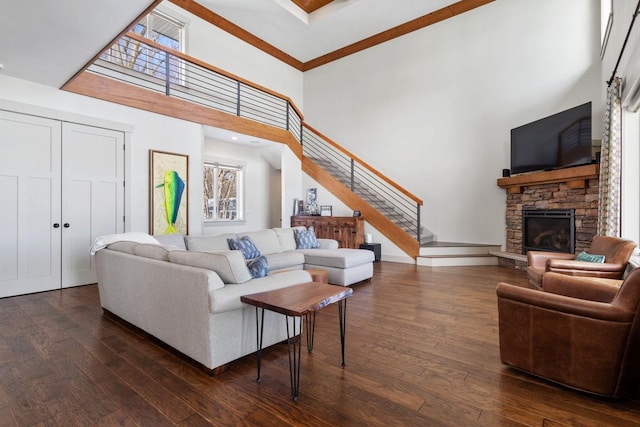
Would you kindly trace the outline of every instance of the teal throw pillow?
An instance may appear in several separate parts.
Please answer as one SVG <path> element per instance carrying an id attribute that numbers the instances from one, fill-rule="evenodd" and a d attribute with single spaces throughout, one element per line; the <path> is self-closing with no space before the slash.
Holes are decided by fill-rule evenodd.
<path id="1" fill-rule="evenodd" d="M 315 235 L 315 231 L 313 226 L 311 226 L 305 230 L 299 229 L 295 229 L 295 235 L 296 245 L 297 249 L 306 249 L 319 248 L 320 244 L 317 239 Z"/>
<path id="2" fill-rule="evenodd" d="M 231 238 L 227 240 L 230 250 L 239 250 L 242 252 L 244 259 L 252 259 L 260 257 L 261 253 L 255 245 L 253 241 L 247 236 L 244 236 L 239 239 L 235 239 Z"/>
<path id="3" fill-rule="evenodd" d="M 605 255 L 600 255 L 590 254 L 586 252 L 583 251 L 577 255 L 575 259 L 575 260 L 580 261 L 593 262 L 600 263 L 604 263 L 605 259 Z"/>
<path id="4" fill-rule="evenodd" d="M 260 256 L 260 257 L 247 261 L 247 266 L 253 278 L 263 277 L 268 275 L 268 262 L 265 256 Z"/>

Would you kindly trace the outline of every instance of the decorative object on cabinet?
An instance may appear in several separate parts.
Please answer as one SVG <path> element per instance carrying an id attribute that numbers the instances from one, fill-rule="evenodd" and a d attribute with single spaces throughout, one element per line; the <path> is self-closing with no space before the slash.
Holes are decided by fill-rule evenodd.
<path id="1" fill-rule="evenodd" d="M 150 164 L 149 170 L 150 196 L 149 220 L 150 234 L 188 234 L 188 196 L 184 193 L 188 179 L 188 156 L 180 154 L 151 150 L 149 154 Z"/>
<path id="2" fill-rule="evenodd" d="M 291 217 L 291 227 L 301 226 L 308 227 L 313 226 L 315 230 L 315 234 L 317 238 L 333 239 L 337 241 L 340 248 L 346 248 L 359 249 L 360 245 L 364 242 L 364 221 L 363 217 L 337 217 L 301 215 Z"/>
<path id="3" fill-rule="evenodd" d="M 323 205 L 321 206 L 320 207 L 320 215 L 323 216 L 332 216 L 332 206 L 330 205 Z"/>

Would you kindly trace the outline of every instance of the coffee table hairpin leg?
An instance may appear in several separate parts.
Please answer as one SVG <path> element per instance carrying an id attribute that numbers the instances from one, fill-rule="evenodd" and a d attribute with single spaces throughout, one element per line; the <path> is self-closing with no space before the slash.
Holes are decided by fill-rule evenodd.
<path id="1" fill-rule="evenodd" d="M 256 315 L 256 330 L 257 350 L 256 354 L 257 358 L 257 377 L 256 382 L 261 383 L 261 357 L 263 337 L 264 315 L 264 308 L 255 307 Z M 261 316 L 259 316 L 259 309 L 261 312 Z"/>
<path id="2" fill-rule="evenodd" d="M 339 322 L 340 326 L 340 330 L 341 350 L 342 361 L 341 366 L 344 367 L 345 365 L 345 343 L 346 321 L 346 299 L 344 299 L 339 301 L 338 302 Z"/>
<path id="3" fill-rule="evenodd" d="M 295 316 L 289 316 L 285 316 L 287 331 L 287 341 L 289 361 L 291 390 L 293 402 L 298 400 L 300 381 L 300 372 L 301 338 L 302 318 L 298 324 L 298 329 L 296 334 L 296 321 Z M 293 317 L 293 336 L 290 335 L 289 321 L 289 317 Z"/>

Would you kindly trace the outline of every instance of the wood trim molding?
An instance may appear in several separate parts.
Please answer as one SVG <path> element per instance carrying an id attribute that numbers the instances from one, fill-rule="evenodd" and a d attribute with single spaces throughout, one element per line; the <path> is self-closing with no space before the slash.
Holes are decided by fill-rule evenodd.
<path id="1" fill-rule="evenodd" d="M 320 132 L 316 130 L 306 123 L 303 123 L 303 126 L 322 138 L 326 142 L 340 152 L 351 158 L 379 178 L 421 206 L 423 205 L 423 201 L 419 198 L 400 186 L 396 183 L 392 181 L 376 169 L 354 154 L 344 148 Z"/>
<path id="2" fill-rule="evenodd" d="M 169 0 L 173 3 L 187 11 L 249 44 L 276 58 L 298 70 L 304 72 L 369 48 L 434 24 L 484 5 L 492 2 L 495 0 L 461 0 L 453 4 L 357 42 L 306 62 L 302 62 L 220 16 L 193 0 Z"/>
<path id="3" fill-rule="evenodd" d="M 303 63 L 300 61 L 261 39 L 206 8 L 193 0 L 169 0 L 174 4 L 213 25 L 255 47 L 298 70 L 303 71 Z"/>
<path id="4" fill-rule="evenodd" d="M 396 38 L 426 27 L 492 2 L 495 0 L 462 0 L 456 3 L 415 19 L 342 48 L 304 63 L 303 67 L 303 71 L 307 71 L 383 43 Z"/>
<path id="5" fill-rule="evenodd" d="M 513 194 L 521 193 L 524 186 L 540 185 L 565 182 L 569 188 L 586 188 L 588 180 L 599 178 L 599 164 L 589 164 L 586 165 L 548 171 L 544 171 L 501 178 L 497 179 L 497 185 L 502 188 Z"/>
<path id="6" fill-rule="evenodd" d="M 289 131 L 206 107 L 188 101 L 172 98 L 160 93 L 137 87 L 89 72 L 85 72 L 66 85 L 64 89 L 68 91 L 127 106 L 189 121 L 242 133 L 286 144 L 298 158 L 302 159 L 302 147 Z"/>

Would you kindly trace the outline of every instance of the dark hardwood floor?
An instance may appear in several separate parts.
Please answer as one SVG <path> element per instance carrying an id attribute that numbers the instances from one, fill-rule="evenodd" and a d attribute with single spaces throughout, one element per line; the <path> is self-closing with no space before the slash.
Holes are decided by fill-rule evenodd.
<path id="1" fill-rule="evenodd" d="M 436 426 L 440 425 L 619 426 L 640 425 L 640 402 L 632 400 L 615 401 L 600 399 L 558 386 L 501 366 L 499 359 L 497 314 L 495 286 L 500 280 L 525 285 L 526 279 L 522 272 L 499 267 L 432 268 L 377 262 L 373 281 L 356 285 L 347 307 L 346 367 L 341 369 L 337 306 L 333 305 L 318 313 L 314 351 L 311 355 L 303 351 L 299 401 L 291 402 L 286 344 L 279 344 L 264 351 L 262 383 L 256 384 L 255 356 L 251 355 L 230 364 L 228 370 L 212 378 L 181 357 L 131 328 L 126 328 L 103 315 L 95 285 L 0 300 L 0 425 L 34 425 L 87 426 L 91 425 L 198 426 L 203 425 Z"/>

